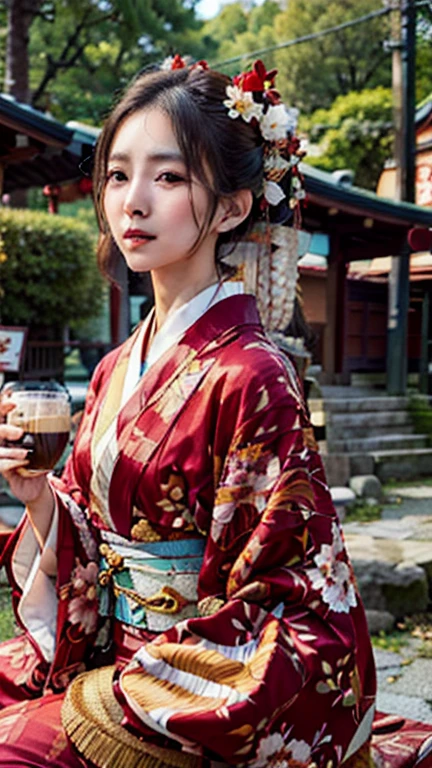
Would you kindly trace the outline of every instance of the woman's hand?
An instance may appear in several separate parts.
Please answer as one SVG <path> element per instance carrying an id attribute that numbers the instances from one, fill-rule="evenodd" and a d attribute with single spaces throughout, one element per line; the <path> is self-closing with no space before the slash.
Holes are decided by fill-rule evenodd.
<path id="1" fill-rule="evenodd" d="M 0 422 L 0 472 L 6 479 L 14 496 L 25 505 L 35 503 L 44 492 L 48 484 L 46 473 L 32 476 L 21 474 L 20 470 L 24 469 L 28 463 L 28 450 L 18 446 L 14 447 L 11 442 L 20 440 L 24 432 L 20 427 Z M 5 417 L 14 406 L 10 403 L 0 402 L 0 417 Z"/>
<path id="2" fill-rule="evenodd" d="M 51 524 L 54 508 L 54 496 L 47 479 L 47 472 L 39 473 L 33 476 L 19 473 L 27 466 L 27 449 L 11 447 L 3 445 L 4 441 L 10 441 L 19 440 L 23 433 L 23 429 L 10 425 L 0 423 L 0 472 L 5 478 L 14 496 L 25 505 L 28 519 L 33 529 L 40 548 L 42 551 Z M 56 569 L 52 563 L 49 565 L 50 575 L 55 574 Z M 43 570 L 47 571 L 45 566 Z"/>

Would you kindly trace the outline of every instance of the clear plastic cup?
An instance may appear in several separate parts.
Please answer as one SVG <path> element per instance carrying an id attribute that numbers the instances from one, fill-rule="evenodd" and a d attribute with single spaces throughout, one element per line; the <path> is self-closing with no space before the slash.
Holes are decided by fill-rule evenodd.
<path id="1" fill-rule="evenodd" d="M 22 437 L 16 441 L 6 441 L 7 446 L 24 448 L 28 450 L 26 467 L 21 469 L 21 473 L 27 475 L 36 474 L 53 469 L 61 457 L 69 439 L 71 424 L 71 416 L 70 397 L 68 391 L 61 385 L 56 382 L 32 382 L 15 382 L 6 384 L 1 391 L 1 404 L 12 404 L 14 408 L 8 409 L 6 416 L 6 423 L 24 429 Z"/>

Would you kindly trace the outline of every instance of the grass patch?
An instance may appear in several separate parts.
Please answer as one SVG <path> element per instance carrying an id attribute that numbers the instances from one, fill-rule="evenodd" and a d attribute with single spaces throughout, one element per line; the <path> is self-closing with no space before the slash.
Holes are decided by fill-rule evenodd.
<path id="1" fill-rule="evenodd" d="M 397 491 L 398 488 L 413 487 L 418 487 L 418 485 L 423 485 L 428 487 L 432 486 L 432 478 L 422 476 L 417 479 L 404 481 L 393 479 L 388 479 L 383 487 L 384 493 L 388 493 L 392 492 Z"/>
<path id="2" fill-rule="evenodd" d="M 83 365 L 80 358 L 79 350 L 75 348 L 70 351 L 68 355 L 66 355 L 64 360 L 65 368 L 65 379 L 72 381 L 86 381 L 90 378 L 87 369 Z"/>
<path id="3" fill-rule="evenodd" d="M 429 397 L 424 395 L 415 394 L 411 396 L 409 403 L 409 409 L 416 433 L 427 434 L 431 443 L 432 439 L 432 412 L 431 401 Z"/>
<path id="4" fill-rule="evenodd" d="M 387 633 L 382 631 L 377 635 L 371 635 L 371 641 L 373 646 L 381 650 L 390 651 L 396 653 L 400 653 L 402 649 L 408 644 L 409 632 L 395 629 Z"/>
<path id="5" fill-rule="evenodd" d="M 16 627 L 13 614 L 12 609 L 7 610 L 0 610 L 0 643 L 11 638 L 15 636 L 15 629 Z"/>
<path id="6" fill-rule="evenodd" d="M 10 591 L 9 587 L 0 584 L 0 642 L 12 638 L 15 634 L 16 625 L 15 623 L 14 616 L 11 604 Z"/>
<path id="7" fill-rule="evenodd" d="M 360 498 L 346 506 L 346 514 L 343 522 L 351 522 L 355 521 L 360 522 L 368 522 L 381 519 L 382 506 L 377 502 L 372 503 Z"/>
<path id="8" fill-rule="evenodd" d="M 405 646 L 410 646 L 414 651 L 414 656 L 431 659 L 432 657 L 432 612 L 426 612 L 421 614 L 415 614 L 406 618 L 398 623 L 395 629 L 388 632 L 381 631 L 379 634 L 371 636 L 372 645 L 382 650 L 391 651 L 397 653 L 402 653 Z M 417 642 L 413 647 L 413 637 Z M 409 663 L 413 659 L 409 659 L 404 663 Z"/>
<path id="9" fill-rule="evenodd" d="M 423 658 L 432 659 L 432 641 L 425 641 L 423 642 L 422 642 L 418 650 L 418 655 Z"/>
<path id="10" fill-rule="evenodd" d="M 407 628 L 411 636 L 418 639 L 420 643 L 417 650 L 417 654 L 421 657 L 431 659 L 432 657 L 432 612 L 428 612 L 423 614 L 415 615 L 406 619 L 402 627 Z"/>

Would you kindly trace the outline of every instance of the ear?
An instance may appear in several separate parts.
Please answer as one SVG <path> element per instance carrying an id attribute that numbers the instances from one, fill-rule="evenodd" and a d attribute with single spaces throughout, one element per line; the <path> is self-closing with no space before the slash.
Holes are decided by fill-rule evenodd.
<path id="1" fill-rule="evenodd" d="M 249 214 L 252 207 L 253 199 L 253 195 L 250 189 L 241 189 L 231 196 L 222 198 L 219 203 L 214 219 L 215 229 L 217 233 L 227 232 L 237 227 L 240 223 L 246 219 Z"/>

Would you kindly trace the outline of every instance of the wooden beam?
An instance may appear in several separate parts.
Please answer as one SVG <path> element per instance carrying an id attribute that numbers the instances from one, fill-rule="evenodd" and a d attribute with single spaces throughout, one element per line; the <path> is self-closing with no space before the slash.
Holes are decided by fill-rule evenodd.
<path id="1" fill-rule="evenodd" d="M 39 131 L 36 127 L 25 125 L 25 127 L 18 121 L 6 115 L 2 112 L 0 115 L 0 126 L 5 126 L 11 129 L 16 133 L 25 135 L 43 143 L 44 145 L 58 147 L 66 147 L 68 142 L 60 140 L 54 137 L 46 135 L 43 131 Z"/>
<path id="2" fill-rule="evenodd" d="M 343 258 L 340 240 L 334 233 L 330 238 L 330 250 L 328 262 L 326 289 L 326 310 L 327 320 L 324 332 L 323 359 L 323 371 L 325 383 L 330 384 L 336 383 L 341 376 L 343 368 L 344 342 L 345 301 L 346 281 L 346 264 Z"/>
<path id="3" fill-rule="evenodd" d="M 34 145 L 30 145 L 25 147 L 16 147 L 11 149 L 11 151 L 1 157 L 0 159 L 4 166 L 5 167 L 11 164 L 16 163 L 20 163 L 32 158 L 39 154 L 43 153 L 43 149 Z"/>

